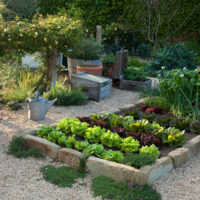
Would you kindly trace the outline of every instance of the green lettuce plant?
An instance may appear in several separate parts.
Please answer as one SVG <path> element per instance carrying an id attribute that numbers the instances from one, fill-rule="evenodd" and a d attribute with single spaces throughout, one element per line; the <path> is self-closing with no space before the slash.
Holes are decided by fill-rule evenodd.
<path id="1" fill-rule="evenodd" d="M 150 155 L 154 157 L 156 160 L 160 155 L 160 153 L 157 147 L 153 144 L 149 146 L 144 146 L 139 149 L 140 156 L 141 155 Z"/>
<path id="2" fill-rule="evenodd" d="M 136 152 L 140 149 L 139 148 L 140 144 L 138 140 L 136 140 L 131 137 L 126 137 L 128 138 L 123 139 L 121 145 L 121 150 L 127 153 Z"/>
<path id="3" fill-rule="evenodd" d="M 175 146 L 179 147 L 183 145 L 182 144 L 185 142 L 186 138 L 184 135 L 185 131 L 184 130 L 182 131 L 178 130 L 180 129 L 171 128 L 166 129 L 168 130 L 168 142 L 171 146 Z"/>
<path id="4" fill-rule="evenodd" d="M 88 141 L 75 141 L 74 146 L 75 149 L 81 151 L 79 150 L 83 150 L 89 147 L 89 145 L 90 145 Z"/>
<path id="5" fill-rule="evenodd" d="M 101 127 L 96 127 L 96 126 L 92 128 L 89 128 L 86 130 L 85 137 L 87 139 L 91 142 L 98 143 L 100 140 L 101 135 L 107 131 L 105 129 L 101 129 Z"/>
<path id="6" fill-rule="evenodd" d="M 122 162 L 124 158 L 123 152 L 122 154 L 120 151 L 107 150 L 109 151 L 105 151 L 104 156 L 103 154 L 103 159 L 112 161 L 120 163 L 122 163 Z"/>
<path id="7" fill-rule="evenodd" d="M 76 135 L 83 136 L 84 136 L 87 129 L 89 125 L 88 123 L 84 122 L 81 123 L 80 121 L 75 121 L 74 123 L 73 121 L 73 126 L 71 128 L 71 132 Z"/>
<path id="8" fill-rule="evenodd" d="M 42 138 L 47 138 L 48 134 L 52 132 L 54 129 L 52 127 L 48 126 L 41 126 L 39 130 L 36 132 L 37 136 L 41 137 Z"/>
<path id="9" fill-rule="evenodd" d="M 116 133 L 114 133 L 109 130 L 105 133 L 104 132 L 100 138 L 101 142 L 101 143 L 107 146 L 112 148 L 115 147 L 120 148 L 120 145 L 122 141 L 122 138 Z"/>
<path id="10" fill-rule="evenodd" d="M 68 133 L 72 132 L 71 131 L 71 127 L 73 127 L 76 122 L 79 123 L 80 121 L 78 119 L 74 118 L 70 118 L 66 117 L 66 118 L 62 120 L 57 124 L 57 128 L 56 129 L 63 132 Z"/>
<path id="11" fill-rule="evenodd" d="M 65 135 L 63 134 L 65 133 L 63 133 L 60 131 L 53 130 L 52 132 L 48 134 L 47 139 L 52 142 L 55 143 L 57 143 L 60 137 Z"/>
<path id="12" fill-rule="evenodd" d="M 65 145 L 67 140 L 67 138 L 65 134 L 61 135 L 58 139 L 58 144 L 61 145 Z"/>
<path id="13" fill-rule="evenodd" d="M 105 152 L 103 145 L 99 144 L 90 144 L 92 145 L 88 145 L 84 150 L 83 148 L 83 153 L 88 156 L 93 155 L 94 155 L 101 158 L 103 157 L 104 150 Z"/>
<path id="14" fill-rule="evenodd" d="M 66 147 L 69 148 L 73 148 L 74 145 L 76 141 L 75 139 L 75 135 L 70 136 L 68 137 L 66 142 L 65 143 Z"/>

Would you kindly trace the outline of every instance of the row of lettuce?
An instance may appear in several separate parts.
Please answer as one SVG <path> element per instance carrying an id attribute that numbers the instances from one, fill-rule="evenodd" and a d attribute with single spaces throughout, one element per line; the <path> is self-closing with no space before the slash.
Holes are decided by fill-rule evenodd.
<path id="1" fill-rule="evenodd" d="M 141 155 L 150 155 L 157 158 L 161 155 L 157 147 L 153 144 L 149 146 L 141 146 L 139 141 L 132 137 L 122 138 L 118 134 L 97 126 L 89 127 L 89 124 L 86 122 L 82 122 L 76 118 L 69 118 L 67 117 L 57 124 L 56 128 L 43 126 L 37 131 L 37 135 L 50 141 L 69 148 L 75 149 L 81 151 L 86 155 L 92 155 L 108 160 L 117 162 L 122 163 L 124 159 L 124 155 L 131 153 L 138 153 Z M 130 131 L 140 132 L 150 134 L 156 134 L 161 140 L 163 144 L 167 144 L 175 146 L 181 146 L 185 140 L 184 132 L 174 128 L 170 128 L 166 129 L 158 124 L 154 122 L 150 123 L 146 120 L 137 120 L 136 122 L 132 116 L 128 116 L 124 117 L 110 114 L 98 116 L 105 119 L 108 121 L 112 118 L 116 118 L 121 117 L 121 122 L 123 127 Z M 90 118 L 94 118 L 94 114 L 93 116 Z"/>

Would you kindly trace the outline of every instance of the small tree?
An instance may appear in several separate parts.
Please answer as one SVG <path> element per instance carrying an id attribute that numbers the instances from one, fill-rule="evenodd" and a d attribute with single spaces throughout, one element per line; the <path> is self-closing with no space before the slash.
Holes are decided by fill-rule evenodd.
<path id="1" fill-rule="evenodd" d="M 22 53 L 31 53 L 40 52 L 44 58 L 43 62 L 47 68 L 47 75 L 51 85 L 53 83 L 54 87 L 55 86 L 57 74 L 57 70 L 56 69 L 58 53 L 61 52 L 66 54 L 69 49 L 72 45 L 80 36 L 81 32 L 80 25 L 81 25 L 79 21 L 74 21 L 70 19 L 65 16 L 57 16 L 49 15 L 45 18 L 40 15 L 39 17 L 35 17 L 31 22 L 25 21 L 20 21 L 18 18 L 14 21 L 5 22 L 0 25 L 0 38 L 1 36 L 0 44 L 0 48 L 6 51 L 10 50 L 15 49 Z"/>

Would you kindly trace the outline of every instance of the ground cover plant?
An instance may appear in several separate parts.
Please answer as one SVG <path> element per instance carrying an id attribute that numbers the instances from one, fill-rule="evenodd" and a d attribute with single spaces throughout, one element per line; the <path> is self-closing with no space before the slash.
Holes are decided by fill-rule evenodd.
<path id="1" fill-rule="evenodd" d="M 160 194 L 159 194 L 154 190 L 153 190 L 151 186 L 147 185 L 141 186 L 137 185 L 130 181 L 124 182 L 116 182 L 109 178 L 103 177 L 104 176 L 100 176 L 95 178 L 94 178 L 92 182 L 92 188 L 94 192 L 94 197 L 100 196 L 104 199 L 126 200 L 132 200 L 130 199 L 139 200 L 146 200 L 144 199 L 153 200 L 160 200 L 161 198 Z"/>
<path id="2" fill-rule="evenodd" d="M 37 158 L 43 158 L 44 156 L 39 149 L 35 147 L 31 148 L 29 148 L 25 141 L 22 137 L 17 137 L 13 139 L 10 143 L 8 148 L 7 153 L 13 155 L 14 157 L 21 158 L 26 158 L 30 156 Z"/>
<path id="3" fill-rule="evenodd" d="M 78 169 L 74 169 L 68 166 L 55 167 L 50 165 L 48 165 L 43 167 L 42 166 L 41 171 L 43 175 L 43 178 L 47 181 L 60 187 L 72 187 L 73 184 L 76 183 L 78 178 L 84 178 L 86 173 L 78 171 Z"/>
<path id="4" fill-rule="evenodd" d="M 86 155 L 89 156 L 93 155 L 100 158 L 120 163 L 124 163 L 124 162 L 129 154 L 135 154 L 139 156 L 133 159 L 139 160 L 135 166 L 139 167 L 154 161 L 160 156 L 159 148 L 165 145 L 178 147 L 182 145 L 186 139 L 184 135 L 185 130 L 181 130 L 171 127 L 166 128 L 160 125 L 155 121 L 151 123 L 145 119 L 135 120 L 133 116 L 128 115 L 128 116 L 117 115 L 109 113 L 99 115 L 95 113 L 89 117 L 70 118 L 68 117 L 59 122 L 56 127 L 41 127 L 36 134 L 41 137 L 65 147 L 75 149 L 82 152 Z M 147 162 L 140 162 L 140 155 L 147 158 Z M 97 126 L 98 122 L 101 126 Z"/>

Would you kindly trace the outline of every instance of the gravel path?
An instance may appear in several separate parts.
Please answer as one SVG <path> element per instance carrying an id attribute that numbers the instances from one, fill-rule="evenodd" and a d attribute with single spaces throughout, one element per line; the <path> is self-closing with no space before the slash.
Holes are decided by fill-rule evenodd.
<path id="1" fill-rule="evenodd" d="M 8 144 L 8 140 L 19 130 L 27 128 L 31 128 L 49 124 L 60 121 L 62 119 L 67 116 L 73 117 L 78 116 L 90 115 L 91 113 L 98 112 L 114 108 L 128 104 L 133 103 L 139 99 L 139 95 L 140 94 L 116 89 L 112 89 L 112 96 L 103 100 L 100 102 L 90 102 L 90 104 L 84 106 L 54 107 L 50 109 L 45 120 L 38 122 L 34 122 L 27 119 L 27 111 L 26 104 L 24 109 L 17 111 L 10 111 L 0 110 L 0 200 L 78 200 L 92 200 L 94 199 L 99 200 L 102 198 L 94 198 L 90 189 L 92 176 L 88 176 L 76 184 L 71 188 L 60 188 L 49 183 L 43 180 L 40 171 L 40 167 L 48 164 L 52 164 L 58 167 L 62 163 L 56 163 L 49 159 L 36 159 L 32 158 L 24 159 L 17 159 L 5 153 Z M 200 200 L 200 155 L 190 161 L 180 168 L 175 170 L 154 182 L 153 186 L 157 191 L 161 193 L 163 200 Z M 86 183 L 86 185 L 79 185 L 80 182 Z"/>

